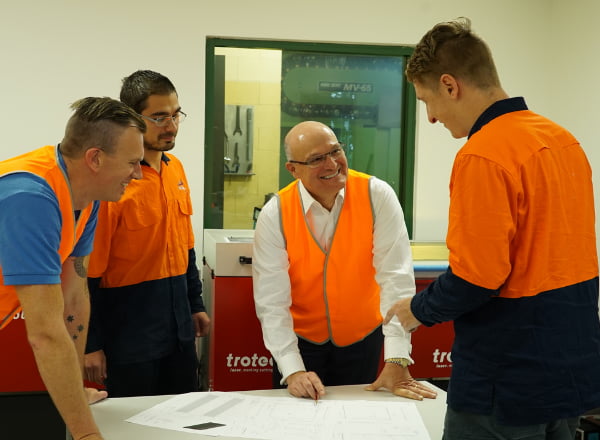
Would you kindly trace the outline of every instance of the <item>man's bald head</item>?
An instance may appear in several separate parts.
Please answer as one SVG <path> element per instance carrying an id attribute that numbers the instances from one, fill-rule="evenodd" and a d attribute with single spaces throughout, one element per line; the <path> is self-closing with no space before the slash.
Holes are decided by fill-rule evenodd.
<path id="1" fill-rule="evenodd" d="M 284 148 L 287 160 L 292 160 L 299 151 L 302 151 L 315 145 L 320 145 L 328 143 L 337 144 L 337 139 L 332 129 L 323 123 L 315 121 L 305 121 L 298 124 L 291 129 L 286 136 L 284 142 Z"/>

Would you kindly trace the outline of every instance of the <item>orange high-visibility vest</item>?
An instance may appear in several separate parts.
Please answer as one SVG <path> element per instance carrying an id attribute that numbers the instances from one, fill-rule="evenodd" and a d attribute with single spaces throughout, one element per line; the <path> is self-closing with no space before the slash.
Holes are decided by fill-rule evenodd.
<path id="1" fill-rule="evenodd" d="M 25 172 L 36 175 L 45 180 L 52 189 L 57 197 L 62 218 L 60 246 L 57 251 L 63 264 L 72 252 L 82 234 L 92 211 L 93 203 L 81 211 L 77 223 L 75 220 L 73 202 L 72 202 L 70 185 L 67 178 L 59 164 L 57 148 L 53 146 L 46 146 L 28 153 L 0 162 L 0 178 L 10 174 Z M 5 286 L 0 266 L 0 329 L 12 322 L 12 317 L 21 310 L 14 286 Z"/>
<path id="2" fill-rule="evenodd" d="M 369 187 L 370 176 L 349 169 L 343 204 L 329 249 L 326 253 L 314 238 L 306 223 L 297 181 L 293 182 L 278 193 L 280 201 L 281 222 L 290 264 L 289 270 L 292 304 L 290 309 L 294 320 L 294 329 L 297 335 L 309 341 L 319 344 L 329 340 L 337 346 L 346 346 L 360 341 L 380 325 L 382 321 L 380 310 L 380 289 L 375 280 L 375 269 L 373 265 L 373 236 L 374 222 Z"/>

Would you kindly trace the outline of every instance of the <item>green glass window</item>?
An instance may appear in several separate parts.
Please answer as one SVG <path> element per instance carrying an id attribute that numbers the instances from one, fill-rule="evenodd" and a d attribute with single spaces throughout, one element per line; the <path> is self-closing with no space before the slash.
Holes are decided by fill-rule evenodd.
<path id="1" fill-rule="evenodd" d="M 380 46 L 266 41 L 232 40 L 209 38 L 207 42 L 204 227 L 214 229 L 251 229 L 260 209 L 270 196 L 291 181 L 292 177 L 285 168 L 283 140 L 289 129 L 297 123 L 306 120 L 317 120 L 331 127 L 345 146 L 350 168 L 380 177 L 392 186 L 402 204 L 408 229 L 412 235 L 415 128 L 415 98 L 413 90 L 404 77 L 405 62 L 413 49 L 400 46 Z"/>

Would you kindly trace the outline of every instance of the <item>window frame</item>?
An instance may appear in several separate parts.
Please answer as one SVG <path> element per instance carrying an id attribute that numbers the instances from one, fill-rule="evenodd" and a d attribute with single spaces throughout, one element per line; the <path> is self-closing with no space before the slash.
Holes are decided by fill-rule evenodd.
<path id="1" fill-rule="evenodd" d="M 205 193 L 214 178 L 212 172 L 222 172 L 222 167 L 207 167 L 206 158 L 211 158 L 210 150 L 214 141 L 212 128 L 214 124 L 215 95 L 212 90 L 215 78 L 215 48 L 220 47 L 226 47 L 256 49 L 267 49 L 357 55 L 374 55 L 403 57 L 407 60 L 414 50 L 412 46 L 339 43 L 282 40 L 244 39 L 208 36 L 206 40 L 205 85 L 205 120 L 204 137 L 205 160 L 204 173 Z M 399 175 L 400 183 L 399 200 L 403 210 L 409 237 L 413 237 L 414 221 L 414 189 L 416 141 L 416 119 L 417 103 L 414 88 L 404 74 L 402 88 L 404 92 L 402 98 L 401 143 L 401 155 Z M 204 196 L 205 210 L 211 208 L 205 205 L 211 202 Z M 204 227 L 215 227 L 206 224 L 206 214 L 203 223 Z"/>

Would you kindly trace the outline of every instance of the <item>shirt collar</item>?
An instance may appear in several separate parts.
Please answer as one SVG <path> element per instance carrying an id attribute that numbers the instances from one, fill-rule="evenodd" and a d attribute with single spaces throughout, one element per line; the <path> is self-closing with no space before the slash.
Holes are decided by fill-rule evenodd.
<path id="1" fill-rule="evenodd" d="M 170 158 L 163 152 L 161 157 L 161 161 L 163 161 L 167 166 L 170 159 Z M 145 160 L 142 160 L 140 163 L 141 165 L 150 166 Z"/>
<path id="2" fill-rule="evenodd" d="M 497 101 L 487 108 L 478 118 L 472 128 L 467 138 L 469 138 L 481 129 L 486 124 L 490 122 L 494 119 L 507 113 L 524 110 L 528 110 L 528 108 L 523 97 L 514 97 Z"/>
<path id="3" fill-rule="evenodd" d="M 300 193 L 303 208 L 305 216 L 308 211 L 309 211 L 313 204 L 318 204 L 316 205 L 322 206 L 308 191 L 303 184 L 301 180 L 298 180 L 298 185 Z M 336 197 L 336 204 L 339 200 L 343 200 L 345 192 L 345 188 L 342 188 L 338 193 Z"/>

